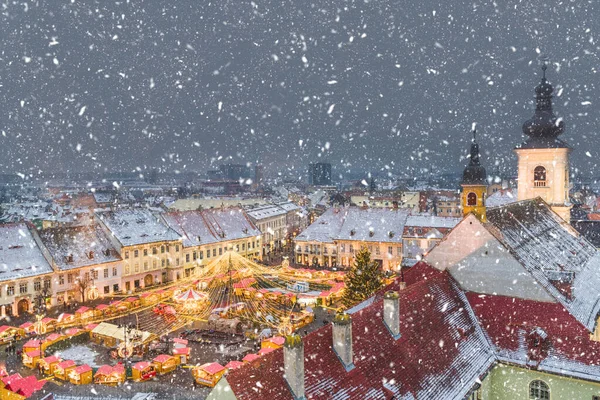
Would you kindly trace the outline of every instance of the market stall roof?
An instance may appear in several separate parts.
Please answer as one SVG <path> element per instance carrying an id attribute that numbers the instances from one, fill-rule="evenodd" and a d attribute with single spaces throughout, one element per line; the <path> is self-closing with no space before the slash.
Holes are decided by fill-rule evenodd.
<path id="1" fill-rule="evenodd" d="M 50 364 L 55 362 L 59 362 L 62 361 L 58 357 L 53 355 L 45 358 L 43 360 L 45 363 Z"/>
<path id="2" fill-rule="evenodd" d="M 72 360 L 67 360 L 60 362 L 58 365 L 59 368 L 64 369 L 74 366 L 75 366 L 75 362 Z"/>
<path id="3" fill-rule="evenodd" d="M 75 368 L 74 372 L 78 374 L 82 374 L 92 370 L 92 369 L 89 365 L 85 364 L 83 365 L 81 365 L 76 368 Z"/>
<path id="4" fill-rule="evenodd" d="M 92 330 L 92 334 L 101 335 L 114 338 L 121 341 L 125 341 L 125 337 L 124 329 L 120 328 L 116 325 L 104 322 L 102 322 Z M 131 338 L 135 335 L 141 336 L 141 341 L 145 342 L 153 336 L 153 334 L 149 332 L 134 329 L 128 334 Z"/>
<path id="5" fill-rule="evenodd" d="M 233 360 L 235 361 L 231 361 L 225 365 L 225 368 L 228 369 L 236 369 L 244 365 L 244 363 L 239 361 Z"/>
<path id="6" fill-rule="evenodd" d="M 199 368 L 210 374 L 214 375 L 224 370 L 226 368 L 224 367 L 218 363 L 214 362 L 215 363 L 209 363 L 201 365 Z"/>
<path id="7" fill-rule="evenodd" d="M 161 354 L 153 359 L 154 362 L 163 363 L 171 359 L 171 356 L 166 354 Z"/>
<path id="8" fill-rule="evenodd" d="M 142 371 L 152 365 L 151 363 L 146 361 L 141 361 L 143 362 L 139 362 L 132 366 L 132 368 L 138 370 Z"/>
<path id="9" fill-rule="evenodd" d="M 180 347 L 182 348 L 177 348 L 173 349 L 173 354 L 176 355 L 189 355 L 191 350 L 189 347 Z"/>

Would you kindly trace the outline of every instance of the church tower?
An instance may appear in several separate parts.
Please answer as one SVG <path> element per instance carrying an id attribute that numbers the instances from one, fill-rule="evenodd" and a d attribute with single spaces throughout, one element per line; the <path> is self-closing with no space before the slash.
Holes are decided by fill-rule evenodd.
<path id="1" fill-rule="evenodd" d="M 561 118 L 555 116 L 552 109 L 552 96 L 553 88 L 546 78 L 546 64 L 542 68 L 543 74 L 541 82 L 535 89 L 536 95 L 536 108 L 534 116 L 523 124 L 523 132 L 529 137 L 524 143 L 518 146 L 514 150 L 518 158 L 518 200 L 532 199 L 539 196 L 550 205 L 553 210 L 567 222 L 570 222 L 569 179 L 569 154 L 572 150 L 567 143 L 557 138 L 564 132 L 564 124 Z"/>
<path id="2" fill-rule="evenodd" d="M 470 153 L 470 162 L 464 170 L 462 182 L 461 204 L 464 216 L 473 213 L 481 222 L 486 222 L 486 215 L 485 198 L 487 191 L 487 176 L 485 168 L 480 163 L 480 156 L 478 143 L 476 141 L 476 132 L 474 129 Z"/>

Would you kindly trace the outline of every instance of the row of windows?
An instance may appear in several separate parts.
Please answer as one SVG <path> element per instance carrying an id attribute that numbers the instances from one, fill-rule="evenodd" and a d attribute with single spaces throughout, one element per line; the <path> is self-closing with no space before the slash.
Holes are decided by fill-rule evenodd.
<path id="1" fill-rule="evenodd" d="M 79 273 L 70 273 L 66 275 L 68 284 L 72 284 L 79 276 Z M 95 280 L 99 279 L 99 270 L 93 269 L 91 277 L 94 281 Z M 109 278 L 110 272 L 110 268 L 104 268 L 102 274 L 103 278 Z M 61 274 L 58 278 L 60 286 L 65 284 L 65 275 Z M 112 267 L 112 276 L 115 277 L 118 275 L 118 271 L 116 267 Z M 90 273 L 86 272 L 84 276 L 85 281 L 90 279 Z"/>
<path id="2" fill-rule="evenodd" d="M 29 282 L 20 282 L 19 285 L 19 294 L 27 294 L 29 290 Z M 6 296 L 15 296 L 15 284 L 8 284 L 6 287 Z M 36 280 L 33 284 L 34 291 L 40 291 L 42 287 L 42 280 Z M 50 279 L 44 279 L 43 284 L 45 289 L 51 289 L 51 283 Z M 0 289 L 0 295 L 2 294 Z"/>
<path id="3" fill-rule="evenodd" d="M 170 250 L 170 245 L 162 245 L 161 247 L 160 245 L 160 252 L 161 254 L 168 253 Z M 157 247 L 152 247 L 151 250 L 153 255 L 157 255 L 159 250 L 159 248 Z M 137 259 L 140 255 L 140 251 L 136 249 L 136 250 L 133 251 L 133 257 Z M 129 259 L 130 255 L 130 251 L 125 251 L 124 253 L 124 257 L 125 259 Z M 148 253 L 148 249 L 143 249 L 142 252 L 143 256 L 148 256 L 149 252 Z M 175 252 L 179 252 L 179 245 L 175 245 Z"/>

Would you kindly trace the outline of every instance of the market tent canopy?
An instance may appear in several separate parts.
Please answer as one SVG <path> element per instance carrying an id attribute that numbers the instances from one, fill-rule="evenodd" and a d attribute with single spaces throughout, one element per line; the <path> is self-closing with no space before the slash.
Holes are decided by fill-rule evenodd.
<path id="1" fill-rule="evenodd" d="M 92 330 L 92 334 L 110 337 L 121 341 L 125 341 L 125 334 L 124 329 L 113 324 L 102 322 Z M 128 333 L 128 337 L 139 336 L 141 341 L 141 342 L 145 342 L 151 338 L 153 334 L 149 332 L 141 331 L 133 329 Z"/>

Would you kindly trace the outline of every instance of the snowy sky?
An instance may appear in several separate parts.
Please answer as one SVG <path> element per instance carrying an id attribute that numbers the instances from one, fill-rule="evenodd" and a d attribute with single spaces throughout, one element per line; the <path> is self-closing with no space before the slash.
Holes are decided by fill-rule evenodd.
<path id="1" fill-rule="evenodd" d="M 235 162 L 261 162 L 270 170 L 294 168 L 304 175 L 306 163 L 323 159 L 355 168 L 375 169 L 388 165 L 398 172 L 433 170 L 455 171 L 463 168 L 472 122 L 477 122 L 485 166 L 493 172 L 495 161 L 512 172 L 517 166 L 511 149 L 522 140 L 521 124 L 533 114 L 533 90 L 539 79 L 540 54 L 550 57 L 549 79 L 555 86 L 555 111 L 566 120 L 567 132 L 561 137 L 575 147 L 573 164 L 587 174 L 595 168 L 599 150 L 598 35 L 600 28 L 600 3 L 593 0 L 420 1 L 366 0 L 263 0 L 31 1 L 0 1 L 0 172 L 20 172 L 147 168 L 164 166 L 170 170 L 204 170 L 229 158 Z"/>

